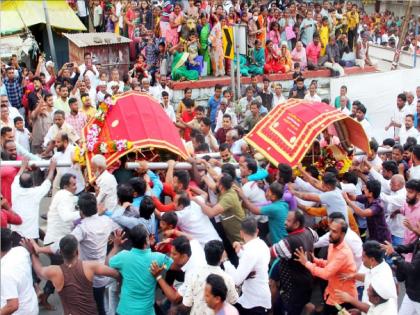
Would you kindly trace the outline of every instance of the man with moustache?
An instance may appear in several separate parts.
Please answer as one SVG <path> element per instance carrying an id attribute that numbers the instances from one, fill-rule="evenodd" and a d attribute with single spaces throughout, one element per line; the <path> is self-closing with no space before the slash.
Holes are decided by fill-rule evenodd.
<path id="1" fill-rule="evenodd" d="M 357 292 L 354 279 L 350 279 L 342 280 L 341 274 L 356 273 L 356 265 L 353 254 L 350 248 L 344 240 L 348 227 L 346 221 L 342 219 L 333 219 L 329 226 L 330 233 L 329 238 L 330 244 L 328 250 L 328 255 L 327 260 L 313 258 L 313 262 L 309 261 L 307 257 L 307 251 L 303 248 L 296 249 L 295 254 L 297 260 L 310 271 L 312 275 L 328 281 L 328 285 L 324 293 L 325 304 L 323 314 L 328 315 L 337 314 L 336 304 L 340 305 L 348 309 L 352 308 L 351 304 L 346 303 L 337 292 L 342 291 L 349 294 L 353 298 L 357 298 Z"/>
<path id="2" fill-rule="evenodd" d="M 53 157 L 58 162 L 68 163 L 72 165 L 68 167 L 63 167 L 57 168 L 57 175 L 54 180 L 53 185 L 53 194 L 59 190 L 59 185 L 62 175 L 68 173 L 74 175 L 76 179 L 76 195 L 83 191 L 85 185 L 84 178 L 81 171 L 79 164 L 73 164 L 73 156 L 75 155 L 75 151 L 76 147 L 69 140 L 69 136 L 63 132 L 59 132 L 55 138 L 54 143 L 55 144 L 56 152 Z"/>
<path id="3" fill-rule="evenodd" d="M 313 279 L 311 272 L 294 259 L 293 253 L 298 249 L 302 247 L 305 252 L 313 252 L 314 244 L 318 239 L 316 232 L 309 228 L 305 228 L 305 219 L 303 213 L 299 210 L 289 212 L 285 224 L 288 236 L 271 247 L 271 252 L 272 256 L 280 258 L 273 265 L 270 277 L 270 288 L 274 299 L 273 304 L 273 310 L 275 314 L 281 314 L 285 313 L 290 314 L 300 314 L 306 304 L 310 301 L 313 284 Z"/>

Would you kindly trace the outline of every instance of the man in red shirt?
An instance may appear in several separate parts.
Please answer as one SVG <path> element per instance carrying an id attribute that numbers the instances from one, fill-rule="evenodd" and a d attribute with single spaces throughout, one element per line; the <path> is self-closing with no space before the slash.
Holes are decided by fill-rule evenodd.
<path id="1" fill-rule="evenodd" d="M 321 49 L 319 34 L 314 34 L 312 43 L 311 41 L 306 48 L 307 60 L 307 64 L 308 70 L 316 70 L 318 69 L 318 65 Z"/>
<path id="2" fill-rule="evenodd" d="M 11 200 L 11 186 L 16 175 L 19 171 L 19 167 L 5 166 L 0 166 L 1 180 L 1 190 L 3 195 L 7 200 Z M 16 146 L 15 142 L 11 140 L 8 140 L 3 143 L 3 150 L 2 156 L 3 160 L 7 161 L 8 160 L 12 161 L 21 160 L 21 158 L 17 156 Z"/>
<path id="3" fill-rule="evenodd" d="M 232 120 L 230 115 L 228 114 L 224 114 L 223 117 L 222 128 L 219 128 L 216 133 L 215 136 L 219 144 L 219 145 L 226 142 L 226 133 L 232 129 Z"/>

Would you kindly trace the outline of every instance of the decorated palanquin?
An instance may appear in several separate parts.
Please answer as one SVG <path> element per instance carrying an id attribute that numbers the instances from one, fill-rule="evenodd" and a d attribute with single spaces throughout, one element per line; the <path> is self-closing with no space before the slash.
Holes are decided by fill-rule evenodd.
<path id="1" fill-rule="evenodd" d="M 275 107 L 264 117 L 256 125 L 243 139 L 275 166 L 281 163 L 287 164 L 293 167 L 301 163 L 306 154 L 310 155 L 321 132 L 328 127 L 334 127 L 335 132 L 340 140 L 340 146 L 331 146 L 319 151 L 317 157 L 311 162 L 321 170 L 329 166 L 334 166 L 342 172 L 350 167 L 351 160 L 347 153 L 352 148 L 356 147 L 365 152 L 369 152 L 369 141 L 363 128 L 357 121 L 331 106 L 327 104 L 296 99 L 291 99 L 286 102 Z"/>
<path id="2" fill-rule="evenodd" d="M 184 160 L 188 158 L 188 154 L 176 128 L 159 103 L 152 97 L 144 93 L 134 92 L 127 92 L 116 97 L 115 99 L 106 101 L 99 104 L 96 114 L 87 124 L 83 130 L 85 159 L 89 178 L 92 178 L 90 163 L 91 158 L 96 154 L 103 154 L 106 158 L 108 167 L 112 168 L 113 165 L 118 164 L 121 157 L 131 152 L 135 152 L 143 159 L 150 161 L 160 161 L 162 156 L 166 154 L 171 158 Z"/>

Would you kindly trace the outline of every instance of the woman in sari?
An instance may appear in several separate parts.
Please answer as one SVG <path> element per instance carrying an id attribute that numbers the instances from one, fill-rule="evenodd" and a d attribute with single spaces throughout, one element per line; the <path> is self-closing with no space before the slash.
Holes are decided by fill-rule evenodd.
<path id="1" fill-rule="evenodd" d="M 290 15 L 289 9 L 287 9 L 285 10 L 283 18 L 280 19 L 279 23 L 281 30 L 281 39 L 282 41 L 286 41 L 288 48 L 288 49 L 292 49 L 292 47 L 291 38 L 288 39 L 287 33 L 286 29 L 291 28 L 293 28 L 295 21 Z"/>
<path id="2" fill-rule="evenodd" d="M 203 12 L 200 17 L 200 23 L 199 27 L 201 27 L 199 30 L 199 39 L 200 45 L 199 52 L 202 57 L 203 55 L 203 66 L 206 67 L 206 71 L 207 75 L 211 75 L 211 64 L 208 44 L 209 34 L 210 36 L 211 27 L 209 23 L 208 22 L 207 15 Z"/>
<path id="3" fill-rule="evenodd" d="M 289 72 L 292 68 L 292 59 L 290 51 L 289 52 L 287 42 L 283 41 L 281 45 L 280 54 L 280 64 L 284 67 L 285 73 Z"/>
<path id="4" fill-rule="evenodd" d="M 255 42 L 255 47 L 252 52 L 251 54 L 251 58 L 252 58 L 249 66 L 248 67 L 248 71 L 250 74 L 254 74 L 259 75 L 264 73 L 265 55 L 264 49 L 262 45 L 261 41 L 257 40 Z"/>
<path id="5" fill-rule="evenodd" d="M 302 71 L 306 68 L 307 64 L 306 53 L 306 51 L 301 41 L 297 41 L 296 45 L 291 54 L 292 60 L 294 62 L 296 62 L 300 64 L 300 67 Z"/>
<path id="6" fill-rule="evenodd" d="M 184 17 L 182 10 L 181 4 L 177 3 L 174 6 L 174 11 L 170 14 L 169 19 L 169 27 L 166 31 L 166 41 L 167 43 L 173 45 L 171 46 L 175 46 L 178 44 L 179 40 L 179 34 L 180 30 Z"/>
<path id="7" fill-rule="evenodd" d="M 225 74 L 224 65 L 224 54 L 222 44 L 222 31 L 221 24 L 219 20 L 216 15 L 212 15 L 213 23 L 213 27 L 210 33 L 209 40 L 211 44 L 210 51 L 210 55 L 213 73 L 216 77 L 218 76 L 222 76 Z"/>
<path id="8" fill-rule="evenodd" d="M 187 59 L 188 61 L 188 53 L 184 52 L 184 46 L 181 42 L 179 44 L 171 48 L 169 52 L 173 53 L 173 58 L 171 72 L 172 80 L 176 81 L 193 80 L 198 80 L 199 76 L 198 71 L 194 70 L 188 70 L 186 64 Z"/>
<path id="9" fill-rule="evenodd" d="M 285 69 L 284 65 L 280 63 L 280 56 L 279 54 L 273 46 L 273 42 L 269 39 L 266 44 L 265 53 L 265 58 L 264 73 L 268 74 L 275 73 L 280 73 L 278 72 L 284 73 Z"/>

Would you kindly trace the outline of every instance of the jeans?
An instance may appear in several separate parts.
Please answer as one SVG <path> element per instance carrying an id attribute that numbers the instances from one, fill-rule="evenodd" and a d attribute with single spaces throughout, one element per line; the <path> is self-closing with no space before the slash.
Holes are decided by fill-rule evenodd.
<path id="1" fill-rule="evenodd" d="M 104 300 L 105 290 L 105 286 L 103 287 L 99 287 L 97 288 L 93 287 L 93 293 L 94 297 L 97 307 L 98 311 L 98 315 L 106 315 L 105 308 Z"/>

